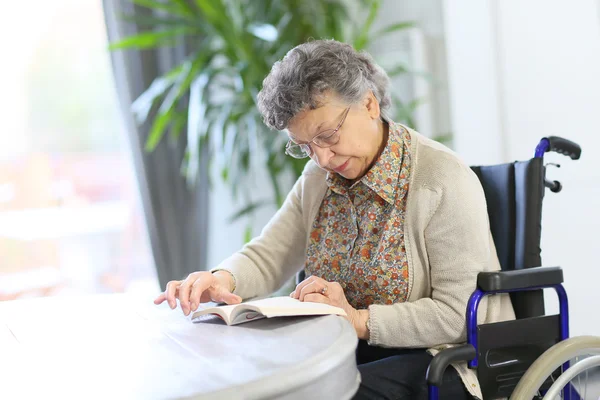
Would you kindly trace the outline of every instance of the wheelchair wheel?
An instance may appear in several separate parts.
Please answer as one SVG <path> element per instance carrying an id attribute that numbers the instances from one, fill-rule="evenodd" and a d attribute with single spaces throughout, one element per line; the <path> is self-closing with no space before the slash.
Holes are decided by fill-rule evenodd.
<path id="1" fill-rule="evenodd" d="M 571 381 L 575 377 L 579 376 L 582 372 L 586 372 L 590 369 L 600 366 L 600 356 L 592 356 L 572 366 L 563 373 L 554 383 L 546 393 L 544 398 L 552 399 L 559 398 L 564 390 L 570 390 L 565 388 Z M 578 393 L 581 394 L 584 400 L 586 396 L 585 390 L 582 387 L 580 380 L 578 385 L 572 384 L 571 387 L 574 386 Z"/>
<path id="2" fill-rule="evenodd" d="M 590 336 L 577 336 L 556 344 L 545 352 L 533 363 L 520 380 L 512 395 L 510 400 L 527 400 L 541 397 L 539 391 L 544 382 L 558 369 L 566 362 L 582 360 L 571 365 L 569 369 L 565 370 L 546 393 L 543 399 L 551 400 L 563 398 L 564 392 L 569 391 L 573 393 L 572 399 L 587 398 L 585 392 L 587 388 L 587 373 L 584 379 L 585 387 L 581 382 L 581 374 L 600 365 L 600 337 Z"/>

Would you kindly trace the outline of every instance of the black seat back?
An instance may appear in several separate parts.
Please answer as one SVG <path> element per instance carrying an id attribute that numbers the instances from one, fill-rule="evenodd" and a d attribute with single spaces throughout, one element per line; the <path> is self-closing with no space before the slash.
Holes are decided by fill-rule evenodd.
<path id="1" fill-rule="evenodd" d="M 477 166 L 471 167 L 479 178 L 484 190 L 487 204 L 491 230 L 502 269 L 507 270 L 520 269 L 541 266 L 541 225 L 545 170 L 542 158 L 534 158 L 528 161 L 489 166 Z M 544 315 L 544 303 L 542 290 L 510 294 L 517 318 L 523 318 Z"/>
<path id="2" fill-rule="evenodd" d="M 479 178 L 485 193 L 491 230 L 499 259 L 503 270 L 514 270 L 541 266 L 541 224 L 544 189 L 545 168 L 541 158 L 535 158 L 528 161 L 491 166 L 471 167 Z M 510 293 L 517 320 L 478 325 L 478 355 L 478 377 L 484 399 L 495 399 L 509 397 L 527 369 L 543 352 L 560 340 L 560 325 L 558 315 L 545 316 L 543 290 Z M 560 371 L 555 371 L 553 378 L 548 378 L 542 387 L 547 390 Z"/>

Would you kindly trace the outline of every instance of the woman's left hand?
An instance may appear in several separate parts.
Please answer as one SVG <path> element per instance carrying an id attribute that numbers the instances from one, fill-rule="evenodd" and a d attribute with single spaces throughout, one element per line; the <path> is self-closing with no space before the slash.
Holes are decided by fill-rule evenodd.
<path id="1" fill-rule="evenodd" d="M 319 277 L 311 276 L 299 283 L 294 291 L 290 295 L 290 297 L 303 301 L 322 303 L 331 305 L 343 309 L 347 314 L 346 318 L 352 323 L 359 337 L 364 339 L 368 338 L 368 332 L 366 328 L 366 322 L 368 319 L 368 310 L 357 310 L 348 303 L 342 287 L 338 282 L 329 282 Z"/>

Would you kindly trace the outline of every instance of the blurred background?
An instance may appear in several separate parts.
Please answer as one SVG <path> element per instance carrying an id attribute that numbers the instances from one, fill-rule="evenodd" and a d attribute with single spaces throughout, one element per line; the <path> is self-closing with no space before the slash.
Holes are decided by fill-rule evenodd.
<path id="1" fill-rule="evenodd" d="M 157 287 L 154 267 L 123 117 L 120 113 L 110 62 L 102 4 L 98 1 L 60 0 L 56 2 L 36 1 L 32 3 L 14 2 L 2 6 L 0 29 L 5 51 L 0 64 L 2 96 L 0 147 L 0 300 L 29 296 L 133 290 L 135 285 Z"/>
<path id="2" fill-rule="evenodd" d="M 563 136 L 581 144 L 584 154 L 579 162 L 551 154 L 546 162 L 561 164 L 561 168 L 549 167 L 548 176 L 564 183 L 561 194 L 548 193 L 545 201 L 542 252 L 544 266 L 562 265 L 571 302 L 572 334 L 600 333 L 600 323 L 589 317 L 592 305 L 600 301 L 596 283 L 596 244 L 600 222 L 600 162 L 593 153 L 600 144 L 598 117 L 600 113 L 600 1 L 441 0 L 213 0 L 135 0 L 35 0 L 2 5 L 0 28 L 4 43 L 0 74 L 2 93 L 0 144 L 0 301 L 28 297 L 102 293 L 157 293 L 168 280 L 179 279 L 193 271 L 213 267 L 258 233 L 280 205 L 304 163 L 284 156 L 285 135 L 265 129 L 255 108 L 255 96 L 271 65 L 294 46 L 310 38 L 335 38 L 370 52 L 391 77 L 394 97 L 392 117 L 451 147 L 470 164 L 492 164 L 530 158 L 539 139 L 551 135 Z M 553 295 L 546 296 L 550 312 L 557 306 Z"/>

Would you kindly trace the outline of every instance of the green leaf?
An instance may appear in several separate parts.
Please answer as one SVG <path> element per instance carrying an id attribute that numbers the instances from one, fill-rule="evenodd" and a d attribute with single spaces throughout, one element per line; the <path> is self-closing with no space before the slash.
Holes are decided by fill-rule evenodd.
<path id="1" fill-rule="evenodd" d="M 247 28 L 239 25 L 243 22 L 229 14 L 235 11 L 235 7 L 241 7 L 238 1 L 232 3 L 222 0 L 195 0 L 195 4 L 204 18 L 204 22 L 211 27 L 212 32 L 222 40 L 223 46 L 223 52 L 231 61 L 256 59 L 260 61 L 260 57 L 255 58 L 257 55 L 253 53 L 252 46 L 249 46 L 249 42 L 243 40 L 247 36 Z"/>
<path id="2" fill-rule="evenodd" d="M 139 27 L 156 28 L 166 26 L 187 26 L 191 28 L 199 28 L 198 22 L 193 20 L 183 19 L 185 18 L 167 17 L 163 17 L 144 15 L 130 15 L 122 14 L 118 17 L 122 20 L 128 22 L 133 23 Z"/>
<path id="3" fill-rule="evenodd" d="M 208 84 L 209 78 L 207 74 L 201 74 L 195 79 L 190 88 L 188 116 L 188 135 L 190 136 L 199 137 L 201 132 L 200 128 L 207 109 L 207 105 L 203 99 L 203 93 L 206 86 Z"/>
<path id="4" fill-rule="evenodd" d="M 274 190 L 275 200 L 278 207 L 281 207 L 284 198 L 282 194 L 278 179 L 279 175 L 282 171 L 280 156 L 279 152 L 274 152 L 269 155 L 267 162 L 268 171 L 272 186 Z"/>
<path id="5" fill-rule="evenodd" d="M 173 1 L 177 4 L 171 4 L 171 1 L 164 2 L 153 0 L 132 0 L 133 3 L 140 6 L 153 10 L 161 10 L 171 14 L 183 16 L 194 16 L 193 10 L 189 8 L 182 5 L 183 1 L 175 0 Z"/>
<path id="6" fill-rule="evenodd" d="M 264 199 L 252 202 L 246 205 L 242 208 L 238 210 L 233 214 L 228 217 L 228 223 L 232 223 L 238 220 L 243 217 L 250 215 L 258 209 L 267 206 L 274 204 L 272 203 L 274 202 Z"/>
<path id="7" fill-rule="evenodd" d="M 175 99 L 179 100 L 181 98 L 186 94 L 187 94 L 194 79 L 196 79 L 203 68 L 206 68 L 206 64 L 210 63 L 215 53 L 208 51 L 202 54 L 188 64 L 189 69 L 185 70 L 185 74 L 181 80 L 177 84 L 177 90 L 175 94 L 174 92 Z"/>
<path id="8" fill-rule="evenodd" d="M 181 166 L 181 173 L 186 177 L 187 186 L 191 189 L 193 188 L 198 180 L 198 172 L 200 163 L 207 166 L 206 177 L 208 180 L 208 186 L 210 190 L 212 187 L 212 179 L 211 172 L 212 156 L 208 147 L 209 138 L 206 134 L 198 140 L 198 144 L 196 149 L 197 159 L 193 160 L 190 156 L 191 147 L 188 145 L 185 155 L 185 159 Z"/>
<path id="9" fill-rule="evenodd" d="M 407 105 L 407 109 L 412 113 L 417 107 L 425 102 L 425 99 L 423 98 L 418 98 L 413 100 Z"/>
<path id="10" fill-rule="evenodd" d="M 178 102 L 189 92 L 193 81 L 199 77 L 199 73 L 206 63 L 210 63 L 214 54 L 212 51 L 207 51 L 200 54 L 197 58 L 192 61 L 185 61 L 180 65 L 179 72 L 173 80 L 173 85 L 165 97 L 161 105 L 161 111 L 166 112 L 166 110 L 172 108 Z M 206 81 L 202 88 L 203 91 L 210 78 L 210 74 L 214 73 L 215 70 L 211 68 L 205 68 Z"/>
<path id="11" fill-rule="evenodd" d="M 182 69 L 182 65 L 180 64 L 167 73 L 155 79 L 147 90 L 146 90 L 131 104 L 131 109 L 137 123 L 141 124 L 145 122 L 150 112 L 155 101 L 167 91 L 171 86 L 177 80 Z"/>
<path id="12" fill-rule="evenodd" d="M 181 64 L 181 70 L 175 79 L 171 88 L 164 99 L 158 112 L 165 112 L 170 109 L 172 109 L 178 99 L 178 97 L 183 80 L 184 81 L 189 77 L 192 66 L 192 62 L 186 61 Z"/>
<path id="13" fill-rule="evenodd" d="M 237 30 L 236 21 L 228 15 L 226 6 L 224 0 L 195 0 L 196 6 L 206 21 L 215 28 L 217 29 L 220 34 L 231 39 L 231 33 L 236 30 Z"/>
<path id="14" fill-rule="evenodd" d="M 204 91 L 209 81 L 209 75 L 204 73 L 197 76 L 191 85 L 188 105 L 187 138 L 188 146 L 190 150 L 190 161 L 189 176 L 194 175 L 197 171 L 197 165 L 199 161 L 198 145 L 200 140 L 208 133 L 208 125 L 204 119 L 208 106 L 204 98 Z"/>
<path id="15" fill-rule="evenodd" d="M 276 24 L 275 27 L 278 33 L 278 35 L 282 32 L 283 32 L 290 22 L 292 20 L 293 16 L 291 12 L 285 12 L 283 15 Z"/>
<path id="16" fill-rule="evenodd" d="M 223 142 L 223 146 L 221 150 L 221 156 L 224 163 L 230 165 L 233 157 L 239 131 L 236 126 L 236 122 L 233 118 L 226 122 L 224 131 L 225 135 Z"/>
<path id="17" fill-rule="evenodd" d="M 223 166 L 221 170 L 221 177 L 224 182 L 227 182 L 229 179 L 229 169 L 227 166 Z"/>
<path id="18" fill-rule="evenodd" d="M 402 74 L 409 73 L 409 68 L 405 65 L 396 65 L 396 66 L 388 70 L 387 73 L 389 77 L 394 77 Z"/>
<path id="19" fill-rule="evenodd" d="M 249 171 L 250 169 L 250 151 L 246 148 L 241 151 L 240 158 L 240 163 L 242 167 L 245 171 Z"/>
<path id="20" fill-rule="evenodd" d="M 187 122 L 187 113 L 183 112 L 176 112 L 173 119 L 169 132 L 172 140 L 175 141 L 179 138 Z"/>
<path id="21" fill-rule="evenodd" d="M 412 28 L 416 26 L 416 23 L 412 21 L 408 21 L 406 22 L 402 22 L 390 25 L 380 30 L 373 35 L 373 38 L 376 39 L 390 33 L 407 29 Z"/>
<path id="22" fill-rule="evenodd" d="M 214 24 L 218 21 L 221 23 L 226 23 L 228 20 L 226 9 L 224 4 L 222 0 L 194 0 L 197 7 L 202 13 L 208 21 Z"/>
<path id="23" fill-rule="evenodd" d="M 197 10 L 192 7 L 188 2 L 187 0 L 170 0 L 178 6 L 179 10 L 187 15 L 192 16 L 196 15 L 197 14 Z"/>
<path id="24" fill-rule="evenodd" d="M 168 45 L 173 45 L 178 37 L 195 32 L 196 29 L 189 27 L 178 27 L 176 28 L 152 32 L 144 32 L 130 36 L 109 45 L 109 50 L 130 49 L 130 48 L 145 49 Z"/>
<path id="25" fill-rule="evenodd" d="M 251 224 L 248 224 L 245 230 L 244 235 L 244 242 L 245 244 L 250 242 L 252 239 L 252 228 Z"/>
<path id="26" fill-rule="evenodd" d="M 330 37 L 339 41 L 344 41 L 344 21 L 348 21 L 350 18 L 345 2 L 337 2 L 321 2 L 324 9 L 323 14 L 325 18 L 324 26 L 327 32 L 326 36 Z"/>
<path id="27" fill-rule="evenodd" d="M 258 38 L 267 42 L 273 42 L 277 40 L 278 36 L 278 31 L 276 27 L 270 24 L 251 24 L 248 28 L 248 32 Z"/>
<path id="28" fill-rule="evenodd" d="M 368 42 L 369 34 L 372 25 L 377 15 L 380 5 L 380 0 L 373 0 L 371 4 L 367 18 L 363 26 L 362 27 L 358 36 L 354 42 L 354 48 L 358 51 L 363 50 L 366 46 Z"/>
<path id="29" fill-rule="evenodd" d="M 413 117 L 414 111 L 421 103 L 424 99 L 415 99 L 407 104 L 400 99 L 397 95 L 392 95 L 394 106 L 396 113 L 396 118 L 397 122 L 405 123 L 405 124 L 414 128 L 418 128 L 416 125 Z"/>
<path id="30" fill-rule="evenodd" d="M 146 142 L 145 149 L 148 152 L 152 152 L 156 147 L 162 138 L 166 130 L 167 125 L 170 123 L 173 115 L 173 110 L 170 110 L 165 113 L 158 114 L 154 121 Z"/>
<path id="31" fill-rule="evenodd" d="M 387 73 L 389 77 L 393 77 L 404 74 L 409 74 L 414 76 L 418 76 L 430 82 L 435 83 L 435 79 L 430 73 L 423 71 L 416 71 L 412 70 L 409 66 L 403 64 L 399 64 L 391 68 L 388 68 Z"/>

